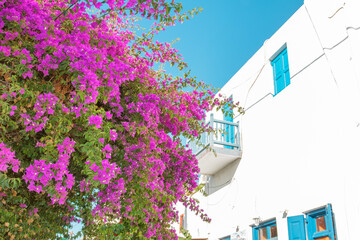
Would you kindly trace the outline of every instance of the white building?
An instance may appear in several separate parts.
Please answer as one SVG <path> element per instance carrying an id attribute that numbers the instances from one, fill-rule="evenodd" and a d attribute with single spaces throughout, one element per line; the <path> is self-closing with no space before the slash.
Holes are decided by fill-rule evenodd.
<path id="1" fill-rule="evenodd" d="M 245 109 L 245 115 L 236 115 L 232 118 L 236 126 L 224 127 L 224 117 L 222 112 L 213 112 L 213 126 L 227 130 L 231 129 L 229 137 L 210 135 L 205 142 L 214 146 L 217 156 L 205 149 L 197 154 L 202 175 L 200 181 L 206 182 L 207 198 L 198 193 L 195 197 L 201 201 L 201 206 L 213 220 L 210 224 L 204 223 L 187 210 L 183 222 L 184 227 L 189 230 L 194 239 L 231 239 L 254 240 L 272 239 L 285 240 L 360 240 L 360 44 L 360 0 L 305 0 L 304 4 L 248 61 L 228 82 L 221 90 L 221 94 L 232 97 L 234 102 L 238 101 Z"/>

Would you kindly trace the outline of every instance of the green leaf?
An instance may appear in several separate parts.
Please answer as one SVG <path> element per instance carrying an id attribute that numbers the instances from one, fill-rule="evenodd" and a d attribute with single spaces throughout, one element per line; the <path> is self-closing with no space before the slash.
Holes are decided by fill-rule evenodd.
<path id="1" fill-rule="evenodd" d="M 170 6 L 166 6 L 166 14 L 167 16 L 170 12 L 171 11 L 171 7 Z"/>

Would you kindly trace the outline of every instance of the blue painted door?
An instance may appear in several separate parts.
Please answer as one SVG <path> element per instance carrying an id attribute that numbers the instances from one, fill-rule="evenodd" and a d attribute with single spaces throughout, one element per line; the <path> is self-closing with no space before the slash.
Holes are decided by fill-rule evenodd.
<path id="1" fill-rule="evenodd" d="M 229 143 L 234 143 L 234 127 L 235 126 L 225 125 L 223 130 L 224 130 L 225 133 L 223 135 L 223 141 Z M 232 110 L 230 108 L 229 104 L 226 104 L 224 107 L 224 111 L 223 117 L 224 121 L 233 122 Z M 229 146 L 223 146 L 226 148 L 233 149 L 233 147 Z"/>
<path id="2" fill-rule="evenodd" d="M 298 216 L 296 216 L 288 217 L 288 224 L 289 240 L 306 240 L 306 234 L 305 225 L 304 216 L 300 215 Z"/>

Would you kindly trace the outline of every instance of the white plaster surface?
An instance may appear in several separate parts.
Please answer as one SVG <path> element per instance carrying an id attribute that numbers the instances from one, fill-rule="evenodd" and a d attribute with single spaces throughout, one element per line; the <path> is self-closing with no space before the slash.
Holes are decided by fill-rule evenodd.
<path id="1" fill-rule="evenodd" d="M 253 218 L 258 217 L 264 220 L 276 217 L 278 230 L 278 240 L 288 240 L 287 217 L 283 218 L 283 211 L 288 209 L 288 216 L 298 215 L 307 210 L 331 203 L 335 216 L 337 236 L 341 240 L 357 240 L 360 223 L 360 51 L 360 0 L 305 0 L 304 4 L 258 51 L 229 81 L 219 92 L 228 96 L 233 95 L 233 99 L 246 109 L 245 115 L 235 117 L 234 121 L 240 121 L 240 127 L 242 150 L 242 158 L 230 164 L 222 170 L 212 175 L 208 187 L 214 189 L 208 197 L 195 195 L 201 201 L 201 205 L 212 219 L 211 224 L 204 223 L 188 210 L 187 227 L 194 238 L 218 239 L 234 233 L 237 227 L 243 239 L 252 240 L 252 234 L 250 225 L 254 223 Z M 290 69 L 291 84 L 274 97 L 273 75 L 271 64 L 269 60 L 286 43 Z M 217 112 L 214 117 L 222 120 L 222 113 Z M 179 212 L 184 212 L 184 207 L 178 207 Z"/>

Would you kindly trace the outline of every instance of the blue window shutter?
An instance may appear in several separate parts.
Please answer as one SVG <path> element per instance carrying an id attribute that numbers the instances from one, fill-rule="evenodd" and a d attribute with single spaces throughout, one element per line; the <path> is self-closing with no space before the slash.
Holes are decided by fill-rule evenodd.
<path id="1" fill-rule="evenodd" d="M 274 89 L 275 95 L 282 91 L 284 88 L 290 84 L 290 78 L 289 67 L 287 49 L 285 48 L 282 52 L 277 55 L 272 61 L 271 64 L 273 68 L 274 85 Z"/>
<path id="2" fill-rule="evenodd" d="M 283 52 L 282 56 L 283 64 L 284 68 L 283 69 L 284 73 L 282 74 L 284 74 L 285 86 L 288 86 L 290 83 L 290 77 L 289 70 L 288 57 L 287 50 L 286 48 Z"/>
<path id="3" fill-rule="evenodd" d="M 275 94 L 279 93 L 281 91 L 285 88 L 285 82 L 283 72 L 283 61 L 282 56 L 278 56 L 274 61 L 273 63 L 274 71 L 274 78 Z"/>
<path id="4" fill-rule="evenodd" d="M 336 240 L 334 238 L 335 232 L 333 218 L 334 220 L 333 216 L 331 204 L 328 204 L 326 208 L 326 218 L 325 216 L 326 220 L 325 219 L 326 223 L 326 226 L 330 233 L 330 237 L 332 240 Z"/>
<path id="5" fill-rule="evenodd" d="M 257 229 L 253 227 L 252 229 L 253 235 L 253 240 L 259 240 L 258 233 L 258 229 Z"/>
<path id="6" fill-rule="evenodd" d="M 308 238 L 309 240 L 313 240 L 313 233 L 317 232 L 316 231 L 316 228 L 315 221 L 312 217 L 308 216 L 306 216 L 306 220 L 307 226 L 306 224 Z"/>
<path id="7" fill-rule="evenodd" d="M 282 52 L 283 64 L 285 71 L 287 68 L 287 70 L 289 69 L 288 58 L 287 49 L 286 49 Z"/>
<path id="8" fill-rule="evenodd" d="M 274 61 L 275 73 L 275 78 L 278 79 L 282 77 L 283 67 L 283 56 L 282 55 L 278 56 Z"/>
<path id="9" fill-rule="evenodd" d="M 288 224 L 289 240 L 306 240 L 306 235 L 304 217 L 301 215 L 298 216 L 288 217 Z"/>

